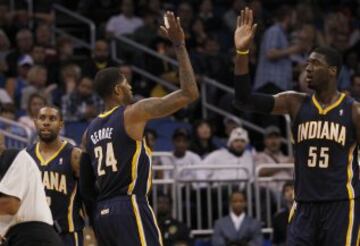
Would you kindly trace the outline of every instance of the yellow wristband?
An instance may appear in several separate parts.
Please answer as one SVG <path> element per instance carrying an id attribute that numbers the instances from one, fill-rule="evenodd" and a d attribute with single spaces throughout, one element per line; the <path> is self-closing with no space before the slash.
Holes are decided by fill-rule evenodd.
<path id="1" fill-rule="evenodd" d="M 249 54 L 249 49 L 245 51 L 243 51 L 236 49 L 236 53 L 239 55 L 245 55 Z"/>

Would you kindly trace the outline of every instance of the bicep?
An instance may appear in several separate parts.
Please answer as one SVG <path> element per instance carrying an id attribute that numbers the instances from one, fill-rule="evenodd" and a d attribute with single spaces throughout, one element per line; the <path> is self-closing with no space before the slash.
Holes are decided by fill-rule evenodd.
<path id="1" fill-rule="evenodd" d="M 304 94 L 291 91 L 287 91 L 274 95 L 274 106 L 272 112 L 272 114 L 278 115 L 283 114 L 289 114 L 293 117 L 294 117 L 304 97 Z"/>
<path id="2" fill-rule="evenodd" d="M 188 102 L 188 98 L 180 91 L 176 91 L 160 98 L 158 97 L 149 98 L 141 100 L 136 103 L 132 105 L 128 108 L 126 113 L 132 121 L 137 122 L 142 122 L 170 115 L 185 106 Z"/>
<path id="3" fill-rule="evenodd" d="M 356 102 L 353 105 L 352 110 L 353 122 L 355 126 L 356 130 L 356 135 L 357 143 L 360 144 L 360 104 Z"/>
<path id="4" fill-rule="evenodd" d="M 71 164 L 72 166 L 73 171 L 76 177 L 79 177 L 80 175 L 80 164 L 81 154 L 81 150 L 78 148 L 74 148 L 72 152 Z"/>

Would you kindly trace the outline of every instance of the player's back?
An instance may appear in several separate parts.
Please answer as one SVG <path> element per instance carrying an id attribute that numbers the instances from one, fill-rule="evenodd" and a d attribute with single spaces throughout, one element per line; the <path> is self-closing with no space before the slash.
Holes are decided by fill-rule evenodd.
<path id="1" fill-rule="evenodd" d="M 295 197 L 297 201 L 309 202 L 320 201 L 327 201 L 348 200 L 360 196 L 359 171 L 357 151 L 356 129 L 353 122 L 352 111 L 352 105 L 354 100 L 342 93 L 338 100 L 333 104 L 324 109 L 320 105 L 314 96 L 309 96 L 305 98 L 293 123 L 293 130 L 295 153 Z"/>
<path id="2" fill-rule="evenodd" d="M 113 109 L 100 115 L 91 122 L 86 132 L 86 150 L 90 156 L 92 161 L 92 167 L 96 177 L 96 183 L 98 191 L 97 201 L 112 198 L 118 196 L 130 195 L 145 196 L 149 191 L 151 183 L 151 154 L 146 145 L 145 140 L 140 141 L 136 141 L 129 137 L 125 130 L 124 115 L 125 106 L 121 106 Z"/>

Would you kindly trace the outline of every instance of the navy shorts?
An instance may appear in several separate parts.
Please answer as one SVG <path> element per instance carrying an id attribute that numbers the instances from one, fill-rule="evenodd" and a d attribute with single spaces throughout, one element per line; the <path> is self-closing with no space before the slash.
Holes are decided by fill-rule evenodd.
<path id="1" fill-rule="evenodd" d="M 158 246 L 162 245 L 162 240 L 160 231 L 154 214 L 146 198 L 139 198 L 134 195 L 130 196 L 122 196 L 98 202 L 95 213 L 94 226 L 96 236 L 99 246 L 143 246 L 145 245 L 150 246 Z"/>
<path id="2" fill-rule="evenodd" d="M 60 237 L 64 245 L 69 246 L 83 246 L 83 232 L 81 231 L 77 231 L 79 232 L 74 232 L 70 233 L 60 234 Z"/>
<path id="3" fill-rule="evenodd" d="M 289 221 L 287 241 L 287 246 L 359 246 L 360 236 L 360 200 L 359 198 L 351 200 L 329 202 L 307 203 L 295 203 L 289 215 Z"/>

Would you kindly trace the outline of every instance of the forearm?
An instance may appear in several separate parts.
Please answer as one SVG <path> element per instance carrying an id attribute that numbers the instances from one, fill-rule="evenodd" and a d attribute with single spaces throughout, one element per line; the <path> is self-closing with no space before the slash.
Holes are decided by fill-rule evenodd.
<path id="1" fill-rule="evenodd" d="M 196 100 L 199 96 L 199 93 L 194 73 L 185 45 L 180 45 L 179 47 L 175 47 L 175 48 L 177 59 L 179 63 L 179 71 L 180 85 L 181 89 L 186 96 L 192 101 Z"/>
<path id="2" fill-rule="evenodd" d="M 249 73 L 249 65 L 248 67 L 249 60 L 248 55 L 237 55 L 235 60 L 234 79 L 235 96 L 234 105 L 239 109 L 245 111 L 250 111 L 262 113 L 269 113 L 273 110 L 274 101 L 273 96 L 257 93 L 252 93 L 252 91 Z"/>
<path id="3" fill-rule="evenodd" d="M 16 200 L 17 199 L 12 197 L 6 196 L 0 196 L 0 215 L 15 215 L 17 212 L 18 208 Z"/>

